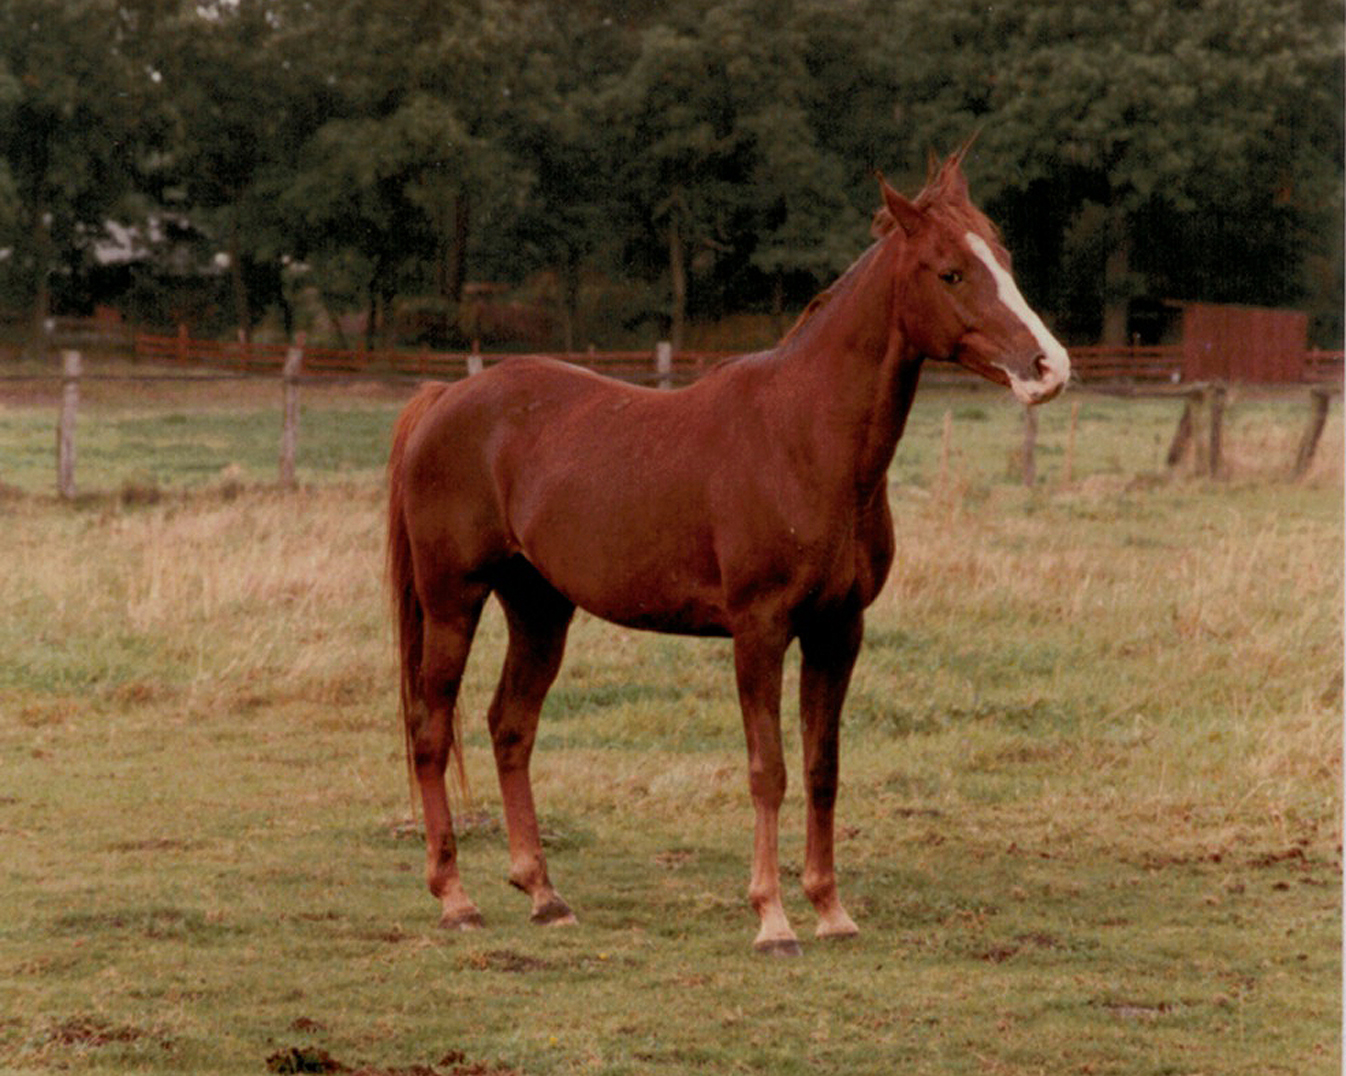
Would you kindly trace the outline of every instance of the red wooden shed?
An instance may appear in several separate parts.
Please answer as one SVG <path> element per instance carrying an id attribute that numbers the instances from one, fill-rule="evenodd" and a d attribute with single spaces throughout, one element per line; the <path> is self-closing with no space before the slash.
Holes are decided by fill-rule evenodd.
<path id="1" fill-rule="evenodd" d="M 1184 381 L 1217 381 L 1268 383 L 1301 382 L 1305 375 L 1304 366 L 1308 334 L 1308 315 L 1300 311 L 1194 302 L 1176 304 L 1181 311 L 1181 335 Z"/>

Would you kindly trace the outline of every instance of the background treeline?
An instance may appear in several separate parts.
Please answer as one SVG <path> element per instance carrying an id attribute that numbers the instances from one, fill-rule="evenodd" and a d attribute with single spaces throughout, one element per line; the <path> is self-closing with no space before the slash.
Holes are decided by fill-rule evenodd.
<path id="1" fill-rule="evenodd" d="M 865 246 L 877 168 L 907 190 L 920 186 L 929 150 L 948 151 L 979 130 L 968 166 L 975 196 L 1004 228 L 1024 290 L 1070 341 L 1125 340 L 1130 301 L 1145 297 L 1295 306 L 1311 311 L 1315 343 L 1341 346 L 1343 10 L 1340 0 L 1002 0 L 570 0 L 0 0 L 0 307 L 29 324 L 110 304 L 134 320 L 220 332 L 289 332 L 318 325 L 370 337 L 455 345 L 474 335 L 531 337 L 554 347 L 609 346 L 666 334 L 683 343 L 693 327 L 747 313 L 779 318 L 798 307 Z"/>

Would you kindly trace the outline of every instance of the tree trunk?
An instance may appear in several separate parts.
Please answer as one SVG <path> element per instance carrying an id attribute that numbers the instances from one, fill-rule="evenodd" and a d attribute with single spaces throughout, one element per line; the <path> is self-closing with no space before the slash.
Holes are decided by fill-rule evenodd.
<path id="1" fill-rule="evenodd" d="M 45 358 L 51 342 L 47 324 L 51 314 L 51 291 L 50 278 L 52 270 L 53 252 L 50 224 L 47 212 L 41 204 L 34 209 L 32 242 L 35 262 L 34 277 L 34 294 L 32 312 L 32 334 L 31 349 L 34 357 Z"/>
<path id="2" fill-rule="evenodd" d="M 377 268 L 369 281 L 367 296 L 368 304 L 368 311 L 365 328 L 365 346 L 367 350 L 373 350 L 375 345 L 378 317 L 378 298 L 379 294 L 377 272 Z"/>
<path id="3" fill-rule="evenodd" d="M 567 257 L 563 272 L 562 289 L 563 293 L 561 302 L 564 351 L 572 353 L 575 349 L 575 328 L 578 316 L 580 289 L 581 262 L 578 252 L 572 249 L 567 251 Z"/>
<path id="4" fill-rule="evenodd" d="M 437 272 L 437 282 L 440 298 L 456 305 L 461 302 L 466 276 L 466 246 L 470 228 L 470 205 L 468 193 L 461 191 L 453 196 L 451 209 L 453 229 L 451 234 L 441 234 L 442 253 Z M 441 233 L 448 233 L 447 221 Z"/>
<path id="5" fill-rule="evenodd" d="M 1114 213 L 1107 229 L 1108 251 L 1104 266 L 1104 305 L 1102 335 L 1102 343 L 1112 345 L 1128 345 L 1130 341 L 1128 331 L 1128 318 L 1131 287 L 1129 277 L 1129 238 L 1124 217 L 1119 213 Z"/>
<path id="6" fill-rule="evenodd" d="M 684 250 L 676 199 L 670 214 L 668 233 L 670 279 L 672 295 L 670 318 L 670 341 L 675 352 L 682 350 L 686 312 L 687 284 Z"/>
<path id="7" fill-rule="evenodd" d="M 247 287 L 240 252 L 238 219 L 236 210 L 231 219 L 228 241 L 228 252 L 232 290 L 239 339 L 245 343 L 251 343 L 251 320 Z"/>

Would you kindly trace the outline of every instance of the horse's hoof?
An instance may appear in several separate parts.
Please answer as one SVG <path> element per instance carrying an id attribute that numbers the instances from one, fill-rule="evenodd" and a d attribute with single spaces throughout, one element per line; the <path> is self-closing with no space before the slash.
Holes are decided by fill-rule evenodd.
<path id="1" fill-rule="evenodd" d="M 802 949 L 798 941 L 792 938 L 781 938 L 755 942 L 754 949 L 757 953 L 768 956 L 785 957 L 797 957 L 802 956 Z"/>
<path id="2" fill-rule="evenodd" d="M 441 919 L 439 924 L 442 929 L 453 931 L 471 931 L 480 929 L 485 926 L 485 920 L 479 911 L 474 908 L 470 910 L 451 915 L 446 913 Z"/>
<path id="3" fill-rule="evenodd" d="M 825 929 L 821 925 L 816 932 L 816 936 L 820 939 L 831 941 L 845 941 L 855 938 L 859 935 L 859 928 L 852 923 L 844 925 Z"/>
<path id="4" fill-rule="evenodd" d="M 577 925 L 577 920 L 574 914 L 565 901 L 558 896 L 553 896 L 546 904 L 532 912 L 530 919 L 534 924 L 552 926 Z"/>

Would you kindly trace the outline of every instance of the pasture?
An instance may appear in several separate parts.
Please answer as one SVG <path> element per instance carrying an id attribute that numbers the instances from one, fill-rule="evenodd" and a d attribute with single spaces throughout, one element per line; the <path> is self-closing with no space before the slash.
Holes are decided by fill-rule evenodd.
<path id="1" fill-rule="evenodd" d="M 804 842 L 792 668 L 786 670 L 789 791 L 781 822 L 788 909 L 806 948 L 798 961 L 755 957 L 747 888 L 752 819 L 728 643 L 630 633 L 580 615 L 542 721 L 533 773 L 552 877 L 581 920 L 573 930 L 531 927 L 525 898 L 505 885 L 506 847 L 483 717 L 504 648 L 501 617 L 488 609 L 464 686 L 471 807 L 458 810 L 462 870 L 489 929 L 462 935 L 439 932 L 409 805 L 382 569 L 382 465 L 400 388 L 305 389 L 297 493 L 274 490 L 279 389 L 260 383 L 213 387 L 89 382 L 81 417 L 77 504 L 53 499 L 54 386 L 4 390 L 0 429 L 0 1065 L 6 1071 L 505 1073 L 1339 1073 L 1341 1066 L 1342 429 L 1339 400 L 1308 478 L 1284 482 L 1306 410 L 1299 396 L 1237 394 L 1227 415 L 1225 482 L 1172 479 L 1162 467 L 1178 404 L 1073 394 L 1040 410 L 1038 489 L 1016 484 L 1021 409 L 996 390 L 922 389 L 889 477 L 899 542 L 896 568 L 873 609 L 843 722 L 838 864 L 843 894 L 863 933 L 847 943 L 817 943 L 797 877 Z M 1080 402 L 1072 481 L 1063 481 L 1070 404 Z"/>

